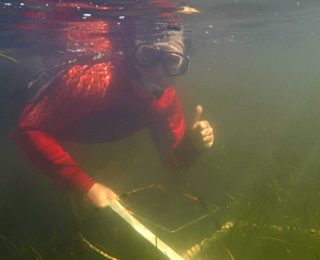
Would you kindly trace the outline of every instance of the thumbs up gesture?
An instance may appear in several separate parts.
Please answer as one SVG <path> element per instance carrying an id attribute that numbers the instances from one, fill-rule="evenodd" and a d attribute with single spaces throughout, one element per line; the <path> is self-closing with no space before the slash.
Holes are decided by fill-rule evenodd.
<path id="1" fill-rule="evenodd" d="M 207 149 L 211 147 L 212 147 L 214 140 L 213 128 L 207 120 L 201 120 L 201 115 L 203 111 L 202 105 L 198 105 L 197 107 L 196 105 L 194 120 L 191 128 L 190 135 L 191 140 L 195 147 L 199 150 Z"/>

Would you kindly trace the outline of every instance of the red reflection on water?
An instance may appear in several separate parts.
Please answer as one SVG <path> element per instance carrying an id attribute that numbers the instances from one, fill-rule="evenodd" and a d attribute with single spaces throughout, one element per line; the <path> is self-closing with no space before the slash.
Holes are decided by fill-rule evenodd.
<path id="1" fill-rule="evenodd" d="M 22 30 L 31 30 L 35 32 L 39 31 L 43 34 L 54 34 L 54 40 L 60 47 L 63 43 L 64 48 L 72 52 L 82 52 L 88 54 L 98 53 L 107 54 L 111 52 L 111 43 L 107 36 L 110 31 L 108 22 L 98 18 L 91 17 L 90 11 L 98 10 L 102 11 L 111 9 L 113 7 L 92 5 L 90 4 L 78 2 L 64 3 L 56 3 L 53 1 L 31 1 L 33 0 L 25 2 L 25 6 L 36 3 L 39 8 L 35 8 L 27 10 L 22 14 L 23 23 L 15 24 L 12 29 L 21 30 L 25 37 L 30 37 Z M 88 16 L 83 16 L 85 10 Z M 53 37 L 47 37 L 51 39 Z"/>

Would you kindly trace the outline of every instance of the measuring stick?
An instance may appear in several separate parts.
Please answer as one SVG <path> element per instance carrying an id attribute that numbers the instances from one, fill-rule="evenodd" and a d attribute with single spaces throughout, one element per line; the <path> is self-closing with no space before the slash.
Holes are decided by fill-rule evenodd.
<path id="1" fill-rule="evenodd" d="M 133 228 L 139 233 L 154 246 L 170 259 L 173 260 L 184 260 L 184 258 L 179 255 L 171 248 L 161 240 L 141 223 L 135 218 L 121 205 L 119 201 L 115 200 L 110 204 L 111 209 L 124 220 Z"/>

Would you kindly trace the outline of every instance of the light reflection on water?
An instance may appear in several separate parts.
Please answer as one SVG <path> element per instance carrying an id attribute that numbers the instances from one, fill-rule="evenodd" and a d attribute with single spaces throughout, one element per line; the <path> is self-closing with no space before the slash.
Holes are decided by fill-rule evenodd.
<path id="1" fill-rule="evenodd" d="M 316 259 L 320 249 L 317 243 L 319 215 L 318 159 L 320 154 L 319 139 L 318 101 L 320 94 L 318 89 L 319 75 L 319 20 L 318 15 L 320 8 L 317 1 L 238 1 L 187 1 L 188 5 L 201 10 L 199 14 L 183 16 L 187 46 L 191 56 L 191 67 L 189 73 L 176 84 L 188 114 L 192 114 L 194 104 L 200 103 L 204 105 L 206 117 L 214 123 L 216 131 L 216 144 L 214 149 L 202 157 L 196 165 L 187 172 L 194 191 L 211 203 L 223 209 L 216 217 L 219 222 L 232 221 L 237 224 L 229 232 L 219 234 L 203 255 L 203 259 L 234 257 L 236 259 L 288 259 L 304 257 L 308 259 Z M 33 60 L 27 80 L 38 75 L 38 59 L 45 57 L 51 69 L 61 62 L 87 52 L 89 47 L 82 52 L 74 46 L 66 48 L 63 41 L 53 44 L 57 30 L 66 31 L 64 26 L 69 17 L 50 25 L 50 30 L 46 26 L 48 21 L 21 17 L 21 9 L 38 10 L 39 4 L 34 2 L 27 7 L 27 2 L 1 3 L 1 52 L 22 61 Z M 140 135 L 112 147 L 113 157 L 104 147 L 82 148 L 88 159 L 83 163 L 102 172 L 106 167 L 100 166 L 107 161 L 110 167 L 122 172 L 129 171 L 135 176 L 124 182 L 130 187 L 130 181 L 148 183 L 145 170 L 161 175 L 161 167 L 156 161 L 150 143 L 140 144 L 146 136 Z M 96 8 L 94 3 L 92 8 L 76 14 L 71 32 L 77 31 L 83 24 L 96 17 L 110 20 L 116 25 L 126 26 L 127 19 L 131 15 L 124 14 L 122 9 L 112 10 Z M 2 65 L 10 66 L 2 71 L 3 82 L 17 81 L 16 86 L 25 81 L 13 78 L 11 73 L 16 71 L 16 65 L 11 61 L 1 58 Z M 106 27 L 93 25 L 97 42 L 104 33 L 124 41 L 127 37 L 116 30 L 111 32 Z M 18 160 L 11 144 L 2 136 L 9 149 L 9 159 L 5 168 L 7 173 Z M 136 158 L 130 163 L 125 168 L 113 161 L 118 155 L 122 159 L 132 156 Z M 51 4 L 42 3 L 39 8 L 45 13 L 51 11 Z M 154 10 L 144 10 L 142 4 L 140 14 L 147 12 L 146 19 L 158 12 Z M 96 158 L 95 152 L 110 154 L 110 159 Z M 8 115 L 3 114 L 3 128 L 12 121 Z M 10 102 L 2 96 L 5 105 L 10 106 Z M 148 155 L 149 163 L 145 163 L 145 151 Z M 15 183 L 12 178 L 6 177 L 9 183 Z M 141 152 L 137 152 L 133 146 L 140 148 Z M 101 40 L 102 48 L 107 43 Z M 125 148 L 127 153 L 121 156 Z M 2 189 L 12 194 L 7 188 Z"/>

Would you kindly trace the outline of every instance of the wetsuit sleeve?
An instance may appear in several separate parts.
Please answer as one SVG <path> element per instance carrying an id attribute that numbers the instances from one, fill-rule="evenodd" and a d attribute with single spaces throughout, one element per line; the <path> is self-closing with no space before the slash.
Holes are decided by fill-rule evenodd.
<path id="1" fill-rule="evenodd" d="M 166 166 L 173 169 L 175 168 L 182 169 L 192 164 L 199 155 L 200 154 L 194 147 L 186 134 L 186 129 L 183 111 L 181 104 L 174 88 L 169 87 L 160 98 L 153 103 L 152 108 L 151 123 L 149 127 L 149 133 L 155 144 L 160 155 Z"/>
<path id="2" fill-rule="evenodd" d="M 54 137 L 42 131 L 38 130 L 24 129 L 19 128 L 13 133 L 13 137 L 22 149 L 43 173 L 57 183 L 72 190 L 77 190 L 86 192 L 91 188 L 95 181 L 88 176 L 81 168 L 79 164 L 75 162 Z"/>
<path id="3" fill-rule="evenodd" d="M 107 75 L 103 74 L 108 72 L 108 66 L 103 64 L 92 67 L 84 66 L 76 66 L 71 68 L 60 78 L 54 81 L 46 88 L 31 102 L 25 107 L 18 122 L 17 127 L 13 134 L 15 140 L 26 154 L 44 174 L 60 184 L 74 190 L 87 191 L 91 188 L 95 181 L 91 178 L 83 171 L 78 163 L 74 161 L 68 152 L 64 149 L 60 143 L 60 135 L 76 122 L 89 115 L 99 104 L 105 93 L 109 83 Z M 94 78 L 90 76 L 95 71 Z"/>

